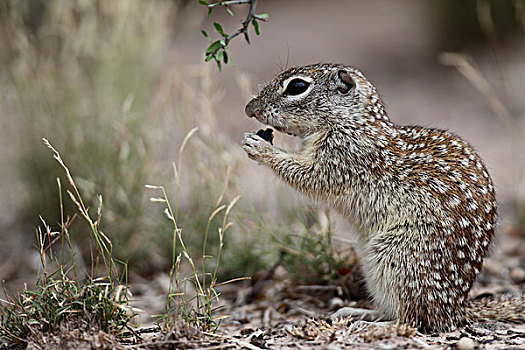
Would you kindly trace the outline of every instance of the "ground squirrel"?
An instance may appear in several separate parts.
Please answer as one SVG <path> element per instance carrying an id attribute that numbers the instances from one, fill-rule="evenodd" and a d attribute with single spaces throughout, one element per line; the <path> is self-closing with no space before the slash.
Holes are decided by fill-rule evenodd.
<path id="1" fill-rule="evenodd" d="M 490 318 L 525 323 L 525 296 L 485 301 L 468 301 L 467 295 L 481 267 L 486 252 L 492 240 L 496 221 L 496 202 L 494 186 L 483 161 L 469 144 L 450 132 L 416 126 L 397 126 L 390 121 L 378 92 L 359 70 L 338 64 L 316 64 L 286 70 L 265 86 L 258 96 L 252 99 L 245 108 L 246 114 L 278 130 L 304 139 L 302 149 L 295 153 L 280 149 L 253 132 L 244 135 L 243 146 L 249 157 L 271 168 L 284 181 L 307 196 L 329 203 L 341 213 L 357 228 L 359 253 L 368 290 L 379 310 L 388 317 L 425 330 L 449 330 L 467 321 Z"/>

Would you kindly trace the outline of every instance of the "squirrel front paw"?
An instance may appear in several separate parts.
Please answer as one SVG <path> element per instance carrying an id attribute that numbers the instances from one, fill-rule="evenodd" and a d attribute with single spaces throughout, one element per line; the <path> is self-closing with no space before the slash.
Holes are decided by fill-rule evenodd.
<path id="1" fill-rule="evenodd" d="M 272 152 L 273 148 L 272 144 L 264 139 L 255 132 L 245 133 L 242 143 L 243 147 L 249 158 L 254 160 L 261 161 L 264 157 Z"/>

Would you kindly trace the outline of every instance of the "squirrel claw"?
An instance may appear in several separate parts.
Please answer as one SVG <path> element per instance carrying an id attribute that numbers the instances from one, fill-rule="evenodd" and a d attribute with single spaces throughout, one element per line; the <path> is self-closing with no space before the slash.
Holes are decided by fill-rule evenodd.
<path id="1" fill-rule="evenodd" d="M 263 156 L 271 151 L 272 145 L 254 132 L 249 133 L 245 133 L 242 143 L 243 148 L 247 154 L 249 158 L 256 160 L 260 160 Z"/>

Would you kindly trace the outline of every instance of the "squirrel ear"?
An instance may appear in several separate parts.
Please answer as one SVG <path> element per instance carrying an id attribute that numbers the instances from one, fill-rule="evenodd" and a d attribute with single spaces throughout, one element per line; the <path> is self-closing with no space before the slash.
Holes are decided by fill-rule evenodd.
<path id="1" fill-rule="evenodd" d="M 351 89 L 355 87 L 356 84 L 348 72 L 347 70 L 341 69 L 342 70 L 338 70 L 337 75 L 338 79 L 336 79 L 337 81 L 337 90 L 342 94 L 347 94 Z"/>

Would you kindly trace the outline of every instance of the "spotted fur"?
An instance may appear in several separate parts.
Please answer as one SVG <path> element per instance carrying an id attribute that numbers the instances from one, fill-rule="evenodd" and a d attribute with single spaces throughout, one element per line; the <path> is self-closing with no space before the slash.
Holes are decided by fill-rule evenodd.
<path id="1" fill-rule="evenodd" d="M 376 89 L 358 69 L 334 64 L 316 64 L 286 70 L 269 83 L 246 107 L 246 114 L 283 132 L 304 138 L 303 148 L 295 154 L 269 144 L 253 133 L 245 134 L 243 145 L 249 157 L 273 169 L 280 178 L 301 192 L 315 199 L 325 201 L 342 213 L 357 229 L 359 250 L 368 289 L 377 306 L 388 316 L 423 329 L 434 330 L 449 330 L 482 313 L 467 310 L 474 304 L 467 302 L 467 295 L 481 267 L 486 252 L 493 239 L 497 207 L 494 186 L 484 163 L 469 144 L 450 132 L 416 126 L 398 126 L 391 122 Z M 309 89 L 299 96 L 285 96 L 286 84 L 296 77 L 310 83 Z M 353 85 L 342 80 L 341 71 L 351 77 Z M 348 89 L 337 90 L 340 86 L 352 87 Z"/>

